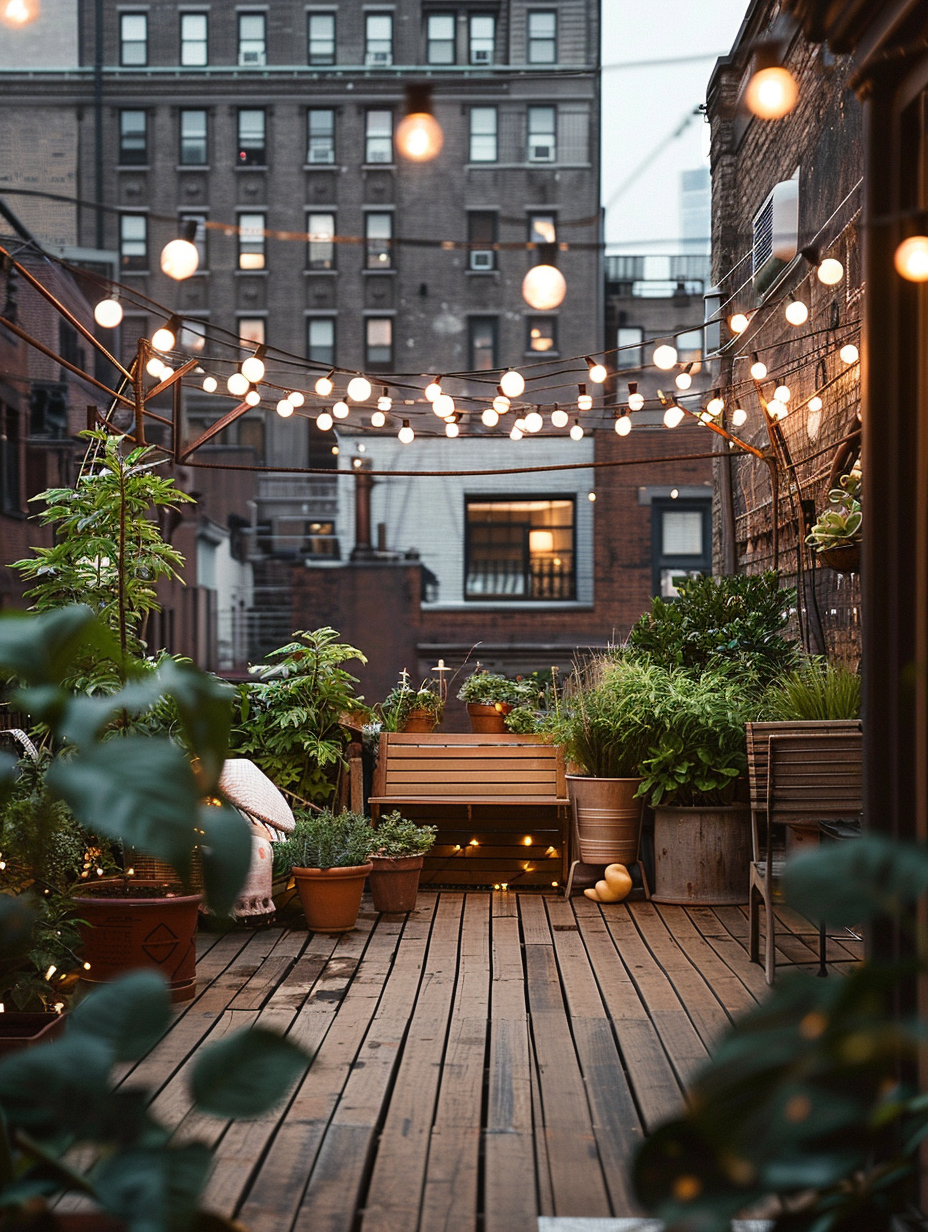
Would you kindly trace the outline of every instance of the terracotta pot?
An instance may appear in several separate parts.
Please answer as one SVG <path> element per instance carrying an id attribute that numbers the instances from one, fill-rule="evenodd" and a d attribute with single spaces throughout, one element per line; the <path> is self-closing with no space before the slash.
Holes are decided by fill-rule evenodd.
<path id="1" fill-rule="evenodd" d="M 86 923 L 79 924 L 83 945 L 82 958 L 91 965 L 81 976 L 83 982 L 94 984 L 106 982 L 128 971 L 143 968 L 160 971 L 167 981 L 173 1002 L 191 999 L 196 993 L 196 958 L 195 941 L 199 906 L 203 898 L 202 894 L 180 894 L 173 897 L 132 898 L 98 897 L 90 891 L 74 898 L 78 914 Z M 159 882 L 133 881 L 134 886 L 150 886 L 154 892 Z M 121 884 L 113 880 L 95 883 L 95 887 Z"/>
<path id="2" fill-rule="evenodd" d="M 36 1045 L 50 1042 L 62 1034 L 66 1024 L 66 1016 L 52 1011 L 29 1012 L 7 1011 L 0 1015 L 0 1057 L 30 1048 Z"/>
<path id="3" fill-rule="evenodd" d="M 725 806 L 685 807 L 655 807 L 654 812 L 655 884 L 652 895 L 653 900 L 661 903 L 705 906 L 739 904 L 748 902 L 749 868 L 752 852 L 750 817 L 750 807 L 744 803 Z"/>
<path id="4" fill-rule="evenodd" d="M 859 573 L 861 565 L 861 547 L 859 543 L 823 549 L 817 553 L 821 563 L 834 570 L 841 573 Z"/>
<path id="5" fill-rule="evenodd" d="M 508 703 L 486 704 L 467 703 L 467 710 L 470 717 L 472 731 L 476 733 L 491 734 L 506 734 L 504 718 L 511 708 Z"/>
<path id="6" fill-rule="evenodd" d="M 431 733 L 437 724 L 437 716 L 432 712 L 422 709 L 418 709 L 410 711 L 402 729 L 406 733 Z"/>
<path id="7" fill-rule="evenodd" d="M 371 861 L 362 865 L 327 869 L 294 867 L 292 871 L 307 923 L 311 931 L 330 934 L 351 931 L 356 925 L 365 879 L 372 869 Z"/>
<path id="8" fill-rule="evenodd" d="M 629 864 L 638 860 L 643 801 L 634 797 L 641 783 L 641 778 L 599 778 L 567 775 L 568 795 L 575 804 L 579 836 L 579 859 L 585 863 L 603 866 L 615 862 Z"/>
<path id="9" fill-rule="evenodd" d="M 423 855 L 402 857 L 371 857 L 372 869 L 370 876 L 370 886 L 375 910 L 384 913 L 407 913 L 415 910 L 420 875 L 424 859 Z"/>

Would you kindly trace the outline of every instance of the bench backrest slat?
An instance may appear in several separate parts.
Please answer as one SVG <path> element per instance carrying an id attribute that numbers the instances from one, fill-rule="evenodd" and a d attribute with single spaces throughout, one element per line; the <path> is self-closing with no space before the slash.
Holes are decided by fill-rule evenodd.
<path id="1" fill-rule="evenodd" d="M 380 753 L 374 789 L 374 796 L 435 796 L 467 798 L 479 796 L 514 797 L 534 796 L 563 799 L 566 795 L 566 780 L 562 750 L 536 737 L 507 735 L 383 733 L 380 739 Z"/>

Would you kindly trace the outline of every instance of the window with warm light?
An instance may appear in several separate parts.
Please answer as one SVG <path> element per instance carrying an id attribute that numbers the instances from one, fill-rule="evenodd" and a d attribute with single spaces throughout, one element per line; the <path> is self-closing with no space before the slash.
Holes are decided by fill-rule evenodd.
<path id="1" fill-rule="evenodd" d="M 244 348 L 253 347 L 265 344 L 266 332 L 266 325 L 264 317 L 238 317 L 237 323 L 240 345 Z"/>
<path id="2" fill-rule="evenodd" d="M 617 328 L 616 339 L 616 352 L 614 362 L 617 370 L 639 369 L 643 362 L 643 348 L 644 332 L 641 327 L 627 326 L 621 326 Z"/>
<path id="3" fill-rule="evenodd" d="M 121 214 L 120 219 L 119 235 L 120 243 L 120 266 L 123 271 L 144 271 L 148 269 L 147 228 L 147 219 L 145 215 Z"/>
<path id="4" fill-rule="evenodd" d="M 455 48 L 455 15 L 442 13 L 429 15 L 427 21 L 426 63 L 431 64 L 454 64 L 456 59 Z"/>
<path id="5" fill-rule="evenodd" d="M 238 152 L 237 163 L 241 166 L 266 166 L 266 118 L 264 109 L 240 109 L 238 113 Z"/>
<path id="6" fill-rule="evenodd" d="M 530 64 L 549 64 L 557 62 L 557 14 L 553 11 L 529 11 L 528 16 L 528 34 L 527 59 Z"/>
<path id="7" fill-rule="evenodd" d="M 470 245 L 468 264 L 469 269 L 476 272 L 493 271 L 496 267 L 496 253 L 493 247 L 497 240 L 497 232 L 498 216 L 496 211 L 473 211 L 468 211 L 468 241 Z"/>
<path id="8" fill-rule="evenodd" d="M 331 213 L 309 213 L 307 220 L 308 239 L 307 266 L 310 270 L 329 270 L 335 268 L 335 215 Z"/>
<path id="9" fill-rule="evenodd" d="M 528 340 L 527 349 L 532 352 L 545 353 L 557 353 L 556 318 L 532 316 L 527 319 Z"/>
<path id="10" fill-rule="evenodd" d="M 324 109 L 310 108 L 307 114 L 308 135 L 307 162 L 312 165 L 334 163 L 335 157 L 335 113 L 333 109 Z"/>
<path id="11" fill-rule="evenodd" d="M 554 498 L 510 498 L 465 496 L 465 598 L 471 600 L 495 600 L 571 601 L 576 597 L 575 576 L 575 513 L 573 496 Z"/>
<path id="12" fill-rule="evenodd" d="M 147 66 L 147 45 L 148 19 L 146 13 L 121 13 L 120 18 L 120 65 L 127 67 Z"/>
<path id="13" fill-rule="evenodd" d="M 147 134 L 147 113 L 143 110 L 120 110 L 119 115 L 119 163 L 126 166 L 133 165 L 145 165 L 148 161 Z"/>
<path id="14" fill-rule="evenodd" d="M 682 580 L 711 572 L 711 498 L 661 497 L 652 499 L 652 593 L 670 600 L 678 596 L 677 584 Z"/>
<path id="15" fill-rule="evenodd" d="M 469 64 L 474 65 L 489 65 L 494 63 L 495 55 L 496 17 L 489 14 L 472 14 L 469 19 Z"/>
<path id="16" fill-rule="evenodd" d="M 532 162 L 554 162 L 556 158 L 556 108 L 549 106 L 528 107 L 527 138 L 527 161 Z"/>
<path id="17" fill-rule="evenodd" d="M 365 18 L 365 66 L 390 66 L 393 62 L 393 17 L 390 13 L 376 14 L 368 13 Z"/>
<path id="18" fill-rule="evenodd" d="M 266 66 L 266 13 L 238 13 L 238 62 L 240 66 Z"/>
<path id="19" fill-rule="evenodd" d="M 196 110 L 180 110 L 180 164 L 187 166 L 202 166 L 208 162 L 207 141 L 207 110 Z"/>
<path id="20" fill-rule="evenodd" d="M 185 67 L 202 67 L 208 65 L 208 15 L 204 13 L 181 13 L 180 18 L 180 64 Z"/>
<path id="21" fill-rule="evenodd" d="M 365 217 L 365 237 L 366 245 L 365 268 L 369 270 L 386 270 L 392 268 L 392 238 L 393 218 L 391 213 L 383 212 L 366 212 Z"/>
<path id="22" fill-rule="evenodd" d="M 470 107 L 470 140 L 469 157 L 471 162 L 497 162 L 497 129 L 498 115 L 496 107 Z"/>
<path id="23" fill-rule="evenodd" d="M 365 322 L 365 363 L 370 370 L 383 371 L 389 370 L 392 363 L 393 349 L 393 318 L 368 317 Z"/>
<path id="24" fill-rule="evenodd" d="M 335 13 L 309 13 L 308 18 L 308 65 L 313 66 L 335 65 L 336 61 L 335 25 L 336 17 Z"/>
<path id="25" fill-rule="evenodd" d="M 494 317 L 470 317 L 469 325 L 470 371 L 490 371 L 499 367 L 498 358 L 498 320 Z"/>
<path id="26" fill-rule="evenodd" d="M 307 356 L 309 360 L 320 364 L 335 365 L 335 320 L 331 318 L 315 318 L 308 318 L 307 327 Z"/>
<path id="27" fill-rule="evenodd" d="M 238 269 L 249 271 L 258 271 L 266 268 L 265 238 L 266 219 L 264 213 L 243 213 L 238 216 L 239 232 Z"/>
<path id="28" fill-rule="evenodd" d="M 557 236 L 556 215 L 550 212 L 540 213 L 533 212 L 528 215 L 528 242 L 537 244 L 557 242 Z"/>
<path id="29" fill-rule="evenodd" d="M 191 222 L 195 224 L 195 230 L 193 238 L 193 242 L 197 249 L 199 258 L 196 274 L 200 274 L 208 269 L 208 256 L 206 215 L 201 213 L 182 213 L 179 217 L 179 225 L 178 229 L 180 233 L 184 232 L 185 225 Z"/>
<path id="30" fill-rule="evenodd" d="M 365 141 L 365 163 L 393 163 L 393 116 L 390 110 L 369 110 L 366 114 Z"/>

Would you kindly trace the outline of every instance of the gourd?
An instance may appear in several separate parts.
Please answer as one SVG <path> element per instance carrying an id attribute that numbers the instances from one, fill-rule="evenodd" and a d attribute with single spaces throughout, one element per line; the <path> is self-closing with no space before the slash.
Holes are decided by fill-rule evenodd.
<path id="1" fill-rule="evenodd" d="M 625 865 L 616 863 L 606 867 L 603 879 L 597 882 L 595 888 L 584 889 L 584 893 L 590 900 L 606 903 L 621 902 L 627 897 L 631 890 L 633 885 L 632 879 Z"/>

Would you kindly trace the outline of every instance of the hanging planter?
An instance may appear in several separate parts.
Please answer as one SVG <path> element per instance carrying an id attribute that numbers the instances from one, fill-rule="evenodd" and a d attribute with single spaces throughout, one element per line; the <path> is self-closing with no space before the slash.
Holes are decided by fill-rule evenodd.
<path id="1" fill-rule="evenodd" d="M 858 462 L 851 471 L 839 479 L 840 487 L 829 491 L 829 506 L 819 516 L 805 541 L 815 549 L 821 563 L 841 573 L 859 573 L 861 561 L 861 542 L 862 510 L 859 498 L 861 481 L 861 473 Z"/>
<path id="2" fill-rule="evenodd" d="M 839 573 L 859 573 L 861 565 L 861 546 L 860 542 L 819 549 L 818 554 L 819 562 Z"/>

